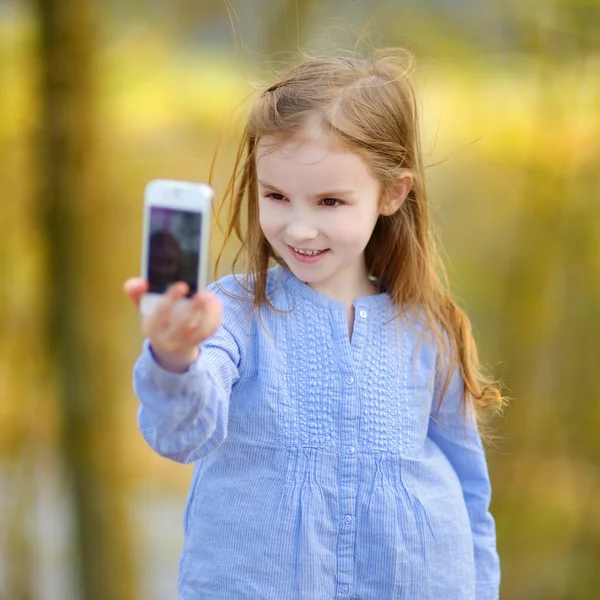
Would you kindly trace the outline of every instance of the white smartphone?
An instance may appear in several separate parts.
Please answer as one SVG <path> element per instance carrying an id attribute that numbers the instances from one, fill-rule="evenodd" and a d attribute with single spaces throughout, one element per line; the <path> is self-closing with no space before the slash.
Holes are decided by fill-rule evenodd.
<path id="1" fill-rule="evenodd" d="M 206 287 L 209 267 L 209 242 L 212 202 L 214 194 L 212 189 L 208 184 L 160 179 L 148 183 L 145 189 L 142 258 L 142 276 L 149 284 L 148 292 L 141 297 L 140 310 L 143 315 L 151 313 L 169 286 L 179 281 L 185 281 L 189 287 L 189 297 Z M 184 298 L 182 304 L 188 301 Z"/>

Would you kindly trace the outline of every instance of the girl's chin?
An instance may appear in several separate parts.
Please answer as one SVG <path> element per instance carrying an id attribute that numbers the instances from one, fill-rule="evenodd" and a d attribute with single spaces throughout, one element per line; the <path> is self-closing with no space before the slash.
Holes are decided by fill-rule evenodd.
<path id="1" fill-rule="evenodd" d="M 322 284 L 328 280 L 330 276 L 329 274 L 318 274 L 308 268 L 300 268 L 287 265 L 290 270 L 296 277 L 298 279 L 312 287 Z"/>

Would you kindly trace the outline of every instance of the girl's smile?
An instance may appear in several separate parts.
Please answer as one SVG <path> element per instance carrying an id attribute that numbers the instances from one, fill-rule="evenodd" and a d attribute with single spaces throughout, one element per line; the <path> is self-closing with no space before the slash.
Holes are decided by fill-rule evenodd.
<path id="1" fill-rule="evenodd" d="M 329 250 L 328 249 L 322 250 L 311 250 L 295 248 L 288 245 L 292 252 L 294 256 L 294 258 L 300 262 L 307 263 L 314 263 L 321 259 Z"/>

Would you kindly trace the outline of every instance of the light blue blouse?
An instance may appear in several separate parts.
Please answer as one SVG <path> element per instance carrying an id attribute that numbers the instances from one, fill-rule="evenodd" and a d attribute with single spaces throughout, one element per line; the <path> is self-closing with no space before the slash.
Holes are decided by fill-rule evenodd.
<path id="1" fill-rule="evenodd" d="M 282 266 L 270 269 L 267 289 L 278 312 L 267 309 L 251 314 L 249 302 L 229 297 L 228 293 L 247 295 L 232 275 L 209 287 L 224 303 L 224 321 L 219 331 L 202 346 L 199 359 L 184 375 L 167 372 L 154 361 L 147 339 L 134 369 L 134 389 L 141 402 L 138 425 L 144 438 L 158 454 L 180 463 L 196 462 L 184 518 L 185 542 L 180 566 L 179 599 L 192 600 L 497 600 L 500 576 L 494 521 L 489 511 L 491 489 L 484 452 L 476 426 L 462 412 L 463 381 L 457 371 L 435 421 L 439 387 L 434 381 L 437 351 L 423 325 L 410 312 L 400 316 L 387 293 L 361 298 L 355 302 L 355 322 L 351 341 L 344 306 L 311 289 Z"/>

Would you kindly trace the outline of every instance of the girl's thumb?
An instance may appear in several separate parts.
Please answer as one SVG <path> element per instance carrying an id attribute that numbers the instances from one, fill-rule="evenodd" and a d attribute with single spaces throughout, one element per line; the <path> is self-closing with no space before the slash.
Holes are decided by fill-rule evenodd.
<path id="1" fill-rule="evenodd" d="M 148 286 L 146 281 L 141 278 L 130 278 L 124 282 L 123 289 L 125 293 L 136 307 L 139 308 L 140 301 L 141 297 L 146 291 Z"/>

